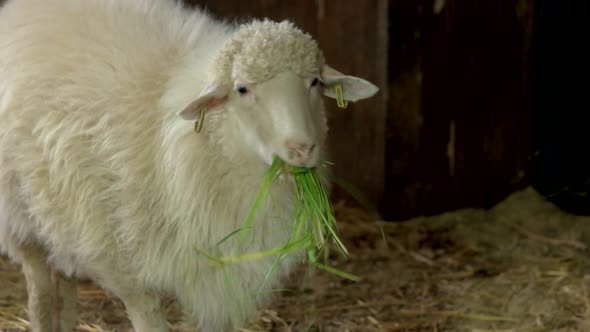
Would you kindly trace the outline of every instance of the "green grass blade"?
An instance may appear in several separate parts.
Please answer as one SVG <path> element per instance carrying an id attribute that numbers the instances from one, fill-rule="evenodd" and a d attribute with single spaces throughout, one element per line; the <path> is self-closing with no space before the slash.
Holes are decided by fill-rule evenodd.
<path id="1" fill-rule="evenodd" d="M 275 158 L 269 170 L 265 175 L 264 179 L 258 194 L 248 215 L 240 233 L 239 243 L 242 244 L 250 229 L 255 215 L 257 210 L 260 206 L 264 200 L 269 190 L 272 183 L 278 175 L 282 163 L 279 158 Z"/>
<path id="2" fill-rule="evenodd" d="M 318 268 L 322 269 L 326 271 L 337 275 L 343 278 L 353 281 L 357 282 L 361 280 L 361 278 L 352 274 L 339 270 L 330 266 L 315 262 L 313 265 Z"/>
<path id="3" fill-rule="evenodd" d="M 287 253 L 291 251 L 307 248 L 304 244 L 308 241 L 307 237 L 288 244 L 286 246 L 282 246 L 278 247 L 268 250 L 257 252 L 234 256 L 227 256 L 217 257 L 220 261 L 226 264 L 231 263 L 235 263 L 247 261 L 251 260 L 255 260 L 274 255 Z"/>
<path id="4" fill-rule="evenodd" d="M 217 247 L 224 243 L 226 241 L 230 238 L 235 235 L 243 229 L 243 227 L 242 227 L 235 230 L 226 236 L 214 245 Z"/>
<path id="5" fill-rule="evenodd" d="M 195 248 L 198 254 L 204 256 L 210 260 L 219 264 L 219 265 L 223 265 L 225 263 L 220 258 L 212 255 L 204 251 L 197 248 Z"/>

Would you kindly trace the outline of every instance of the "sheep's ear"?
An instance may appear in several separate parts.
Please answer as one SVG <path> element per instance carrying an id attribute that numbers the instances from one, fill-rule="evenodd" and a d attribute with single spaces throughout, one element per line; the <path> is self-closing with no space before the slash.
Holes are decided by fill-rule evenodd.
<path id="1" fill-rule="evenodd" d="M 345 100 L 355 102 L 359 100 L 369 98 L 375 95 L 379 90 L 379 88 L 370 82 L 361 78 L 352 76 L 348 76 L 339 72 L 327 65 L 324 65 L 321 73 L 321 81 L 324 85 L 324 95 L 332 98 L 336 98 L 336 91 L 335 87 L 340 83 L 342 86 L 343 96 Z"/>
<path id="2" fill-rule="evenodd" d="M 181 111 L 176 114 L 180 115 L 185 120 L 191 120 L 193 121 L 199 119 L 201 111 L 205 108 L 209 110 L 213 109 L 221 105 L 226 101 L 229 90 L 226 86 L 215 83 L 211 83 L 203 90 L 197 98 L 184 107 Z"/>

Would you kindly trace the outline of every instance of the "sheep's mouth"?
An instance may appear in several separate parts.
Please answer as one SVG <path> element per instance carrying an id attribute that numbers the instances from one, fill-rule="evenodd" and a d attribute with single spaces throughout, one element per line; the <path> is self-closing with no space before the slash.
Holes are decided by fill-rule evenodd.
<path id="1" fill-rule="evenodd" d="M 284 164 L 284 168 L 296 173 L 310 171 L 308 170 L 313 170 L 317 169 L 318 166 L 314 163 L 307 163 L 303 165 L 296 164 L 290 163 L 281 159 Z"/>

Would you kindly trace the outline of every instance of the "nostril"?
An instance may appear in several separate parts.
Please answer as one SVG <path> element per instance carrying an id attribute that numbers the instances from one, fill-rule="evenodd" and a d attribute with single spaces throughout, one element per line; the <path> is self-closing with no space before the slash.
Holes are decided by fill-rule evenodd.
<path id="1" fill-rule="evenodd" d="M 298 159 L 302 159 L 306 160 L 309 159 L 316 146 L 315 144 L 300 144 L 287 141 L 286 146 L 288 149 L 288 157 L 292 160 L 296 158 Z"/>
<path id="2" fill-rule="evenodd" d="M 308 149 L 306 144 L 300 144 L 302 145 L 294 146 L 293 149 L 300 155 L 306 155 L 308 153 Z"/>

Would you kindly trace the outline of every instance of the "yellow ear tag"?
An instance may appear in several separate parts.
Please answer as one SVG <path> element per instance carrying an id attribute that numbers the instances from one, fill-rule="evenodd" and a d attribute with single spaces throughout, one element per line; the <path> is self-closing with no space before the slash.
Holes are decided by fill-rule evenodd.
<path id="1" fill-rule="evenodd" d="M 200 115 L 198 121 L 195 122 L 194 130 L 196 133 L 200 133 L 202 129 L 205 118 L 205 115 L 207 111 L 207 107 L 203 107 L 203 108 L 200 113 Z"/>
<path id="2" fill-rule="evenodd" d="M 349 102 L 345 100 L 343 96 L 343 89 L 342 84 L 339 83 L 335 85 L 336 99 L 338 107 L 343 109 L 347 108 L 348 103 Z"/>

